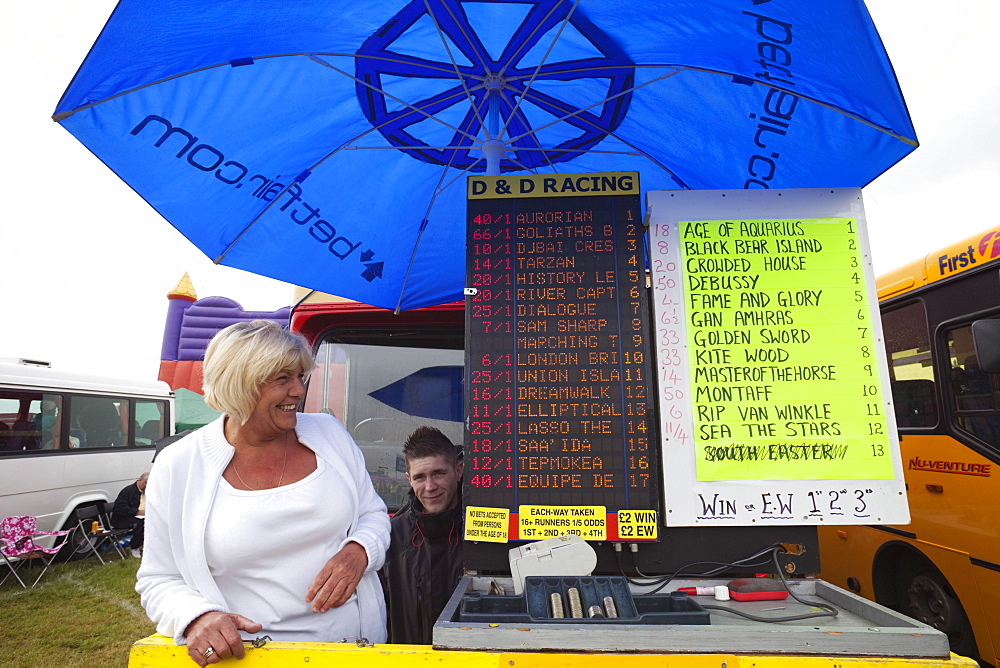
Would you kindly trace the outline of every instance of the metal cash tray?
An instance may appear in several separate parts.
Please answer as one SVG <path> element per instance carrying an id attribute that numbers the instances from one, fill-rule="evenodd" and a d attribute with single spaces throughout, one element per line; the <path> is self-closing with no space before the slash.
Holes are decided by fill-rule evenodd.
<path id="1" fill-rule="evenodd" d="M 460 619 L 461 602 L 470 592 L 488 596 L 491 583 L 499 583 L 509 595 L 497 598 L 514 599 L 512 579 L 464 576 L 433 628 L 433 647 L 440 649 L 500 651 L 548 651 L 683 654 L 810 655 L 947 659 L 950 655 L 947 636 L 931 627 L 816 578 L 790 581 L 791 588 L 801 599 L 821 601 L 838 609 L 838 616 L 777 623 L 756 622 L 716 610 L 710 611 L 711 624 L 645 624 L 611 619 L 594 624 L 594 620 L 566 619 L 560 623 L 503 619 L 502 614 L 485 622 Z M 763 616 L 789 616 L 819 609 L 790 599 L 778 601 L 717 601 L 706 596 L 706 602 Z M 727 580 L 674 580 L 670 588 L 725 585 Z M 633 600 L 640 600 L 648 588 L 629 585 Z"/>

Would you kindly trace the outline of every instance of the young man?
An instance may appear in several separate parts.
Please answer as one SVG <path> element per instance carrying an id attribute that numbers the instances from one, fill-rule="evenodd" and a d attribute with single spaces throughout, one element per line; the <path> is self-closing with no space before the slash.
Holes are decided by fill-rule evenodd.
<path id="1" fill-rule="evenodd" d="M 456 587 L 463 573 L 462 556 L 463 523 L 460 486 L 463 468 L 456 448 L 440 430 L 420 426 L 406 441 L 403 452 L 410 486 L 409 501 L 391 520 L 391 540 L 383 572 L 388 608 L 389 642 L 404 644 L 431 644 L 433 625 Z"/>
<path id="2" fill-rule="evenodd" d="M 145 489 L 149 473 L 145 472 L 136 481 L 121 490 L 114 504 L 111 520 L 113 527 L 122 529 L 131 528 L 133 533 L 129 546 L 131 555 L 137 558 L 141 557 L 141 551 L 144 541 Z"/>

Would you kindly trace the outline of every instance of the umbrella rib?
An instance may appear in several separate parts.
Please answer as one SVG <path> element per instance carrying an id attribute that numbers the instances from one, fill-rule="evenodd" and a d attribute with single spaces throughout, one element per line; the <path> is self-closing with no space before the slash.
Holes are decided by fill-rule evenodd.
<path id="1" fill-rule="evenodd" d="M 676 183 L 687 189 L 691 189 L 677 174 L 651 155 L 639 148 L 629 141 L 626 140 L 614 132 L 608 132 L 609 136 L 613 137 L 627 146 L 631 147 L 641 155 L 672 177 Z"/>
<path id="2" fill-rule="evenodd" d="M 226 61 L 221 63 L 200 67 L 137 86 L 102 99 L 84 104 L 72 109 L 52 115 L 53 121 L 60 122 L 82 111 L 143 89 L 198 72 L 231 65 L 231 61 Z M 754 79 L 755 83 L 798 97 L 855 120 L 904 143 L 915 147 L 920 145 L 917 141 L 879 125 L 860 116 L 806 95 Z M 254 60 L 299 56 L 306 56 L 311 58 L 316 55 L 357 58 L 361 57 L 392 62 L 408 62 L 385 57 L 367 56 L 354 53 L 320 52 L 294 52 L 253 57 Z M 685 66 L 661 64 L 646 64 L 626 66 L 610 66 L 606 69 L 616 68 L 653 69 L 671 68 L 680 71 L 695 71 L 730 77 L 735 75 L 719 71 Z M 555 72 L 548 72 L 545 74 L 563 74 L 582 70 L 568 69 Z M 440 68 L 441 73 L 452 74 L 450 70 Z M 649 83 L 653 83 L 670 75 L 658 77 Z M 418 111 L 417 107 L 403 103 L 406 106 Z M 325 64 L 330 68 L 339 71 L 331 65 Z M 480 78 L 471 74 L 469 78 Z M 516 76 L 511 79 L 521 78 Z"/>
<path id="3" fill-rule="evenodd" d="M 293 180 L 290 184 L 277 194 L 274 198 L 258 215 L 253 218 L 213 261 L 216 264 L 220 264 L 224 258 L 228 253 L 260 218 L 269 210 L 274 203 L 294 185 L 299 181 Z M 377 126 L 371 128 L 345 142 L 322 158 L 310 167 L 307 171 L 312 172 L 337 153 L 343 150 L 349 150 L 352 148 L 348 144 L 376 131 L 383 126 L 392 122 L 392 119 Z M 397 148 L 395 147 L 377 147 L 380 148 Z"/>
<path id="4" fill-rule="evenodd" d="M 518 47 L 505 63 L 501 67 L 498 74 L 503 76 L 519 56 L 521 50 L 534 36 L 546 22 L 549 17 L 554 13 L 561 3 L 556 1 L 552 5 L 546 15 L 536 22 L 532 29 L 521 41 Z M 563 29 L 580 1 L 576 0 L 570 9 L 552 44 L 557 40 Z M 541 61 L 544 62 L 551 48 L 551 44 Z"/>
<path id="5" fill-rule="evenodd" d="M 452 53 L 444 32 L 441 28 L 436 17 L 431 9 L 429 0 L 423 0 L 428 14 L 431 19 L 446 51 L 449 59 L 453 67 L 456 77 L 461 84 L 466 97 L 469 101 L 480 127 L 486 129 L 486 126 L 482 117 L 480 116 L 478 108 L 472 103 L 473 97 L 470 89 L 467 88 L 466 82 Z M 446 7 L 447 11 L 451 14 L 451 10 Z M 486 131 L 488 140 L 490 138 L 487 130 Z M 484 69 L 488 69 L 483 62 Z M 454 21 L 455 16 L 451 15 Z"/>
<path id="6" fill-rule="evenodd" d="M 533 151 L 552 152 L 591 153 L 617 155 L 623 155 L 637 157 L 644 155 L 634 151 L 621 151 L 599 150 L 587 149 L 565 148 L 560 148 L 556 147 L 546 148 L 519 147 L 516 151 Z"/>
<path id="7" fill-rule="evenodd" d="M 559 29 L 546 50 L 520 95 L 518 95 L 514 106 L 507 118 L 498 136 L 502 136 L 506 132 L 511 120 L 517 112 L 524 97 L 530 90 L 531 86 L 550 54 L 580 2 L 580 0 L 575 0 L 561 23 Z M 557 5 L 553 5 L 550 15 L 554 10 Z M 536 143 L 539 143 L 536 136 Z M 505 67 L 501 72 L 505 71 Z"/>
<path id="8" fill-rule="evenodd" d="M 674 171 L 670 169 L 653 156 L 636 146 L 631 142 L 623 138 L 613 131 L 609 131 L 607 135 L 617 140 L 636 151 L 639 156 L 645 158 L 665 172 L 679 185 L 687 189 L 691 189 Z M 597 128 L 602 129 L 597 125 L 588 120 L 583 117 L 582 121 Z M 587 152 L 600 152 L 598 151 L 584 151 Z"/>
<path id="9" fill-rule="evenodd" d="M 521 50 L 541 28 L 559 5 L 558 1 L 552 5 L 548 12 L 541 20 L 536 22 L 532 29 L 499 70 L 498 75 L 502 77 L 518 56 Z M 576 0 L 563 21 L 556 36 L 555 36 L 541 59 L 525 89 L 529 89 L 534 77 L 543 65 L 579 3 L 580 0 Z M 502 137 L 504 133 L 508 131 L 509 125 L 517 113 L 523 97 L 523 92 L 518 98 L 497 137 Z M 538 136 L 533 132 L 531 136 L 538 148 L 542 153 L 542 157 L 553 172 L 559 172 L 549 158 Z M 534 169 L 528 169 L 521 163 L 513 158 L 506 158 L 526 171 L 538 172 Z M 525 150 L 522 146 L 515 150 Z"/>
<path id="10" fill-rule="evenodd" d="M 411 257 L 401 283 L 400 289 L 400 293 L 395 312 L 398 315 L 401 309 L 402 302 L 408 280 L 423 233 L 429 223 L 430 214 L 437 197 L 441 191 L 441 185 L 457 153 L 453 151 L 448 162 L 443 169 L 437 185 L 430 199 L 416 239 L 411 252 Z"/>
<path id="11" fill-rule="evenodd" d="M 859 115 L 822 101 L 816 98 L 782 87 L 755 79 L 753 83 L 792 95 L 796 97 L 813 103 L 824 108 L 852 119 L 911 146 L 918 146 L 919 142 L 877 124 Z M 646 83 L 628 90 L 625 93 L 684 71 L 699 72 L 727 77 L 737 76 L 723 71 L 681 65 L 659 64 L 645 64 L 643 65 L 622 65 L 608 66 L 602 69 L 621 69 L 625 68 L 640 69 L 670 69 L 674 70 L 673 74 L 660 76 Z M 585 68 L 578 69 L 570 68 L 569 69 L 548 71 L 545 76 L 578 72 L 587 72 Z M 511 76 L 511 79 L 524 79 L 526 75 Z"/>
<path id="12" fill-rule="evenodd" d="M 470 46 L 475 43 L 466 32 L 462 23 L 455 15 L 449 6 L 445 1 L 441 3 L 455 24 L 462 35 Z M 430 8 L 429 1 L 425 0 L 424 1 L 428 14 L 431 18 L 443 41 L 444 41 L 444 33 L 440 28 L 437 20 Z M 479 60 L 484 72 L 489 72 L 489 66 L 478 49 L 472 48 Z M 450 49 L 446 46 L 447 51 L 451 59 Z"/>
<path id="13" fill-rule="evenodd" d="M 384 90 L 379 88 L 352 75 L 313 55 L 308 56 L 314 61 L 379 93 L 385 97 L 389 98 L 410 109 L 452 130 L 457 134 L 467 137 L 473 142 L 481 142 L 478 138 L 454 126 L 419 108 L 392 95 Z"/>
<path id="14" fill-rule="evenodd" d="M 438 195 L 443 192 L 449 187 L 483 161 L 483 158 L 478 158 L 463 170 L 452 180 L 442 187 L 447 171 L 452 168 L 450 164 L 446 165 L 442 171 L 441 176 L 429 203 L 411 254 L 410 260 L 401 285 L 399 298 L 394 313 L 398 315 L 401 310 L 407 282 L 412 269 L 418 247 L 424 231 L 429 223 L 430 213 Z M 535 172 L 515 160 L 510 160 L 526 171 Z"/>
<path id="15" fill-rule="evenodd" d="M 115 94 L 103 99 L 87 103 L 76 108 L 55 114 L 51 117 L 54 121 L 59 122 L 79 112 L 129 94 L 162 83 L 191 74 L 212 69 L 226 65 L 230 65 L 229 61 L 226 62 L 205 66 L 173 75 L 128 89 Z"/>
<path id="16" fill-rule="evenodd" d="M 633 70 L 638 69 L 672 69 L 679 70 L 688 69 L 698 71 L 698 68 L 677 65 L 659 64 L 630 64 L 612 65 L 601 65 L 600 69 L 604 70 L 623 69 Z M 558 75 L 578 73 L 584 74 L 592 72 L 594 68 L 589 66 L 582 67 L 572 67 L 556 70 L 549 70 L 543 73 L 542 76 Z M 522 74 L 514 74 L 507 78 L 510 80 L 521 80 L 534 75 Z M 593 75 L 585 78 L 604 78 L 597 75 Z M 708 72 L 714 72 L 710 70 L 701 70 Z"/>
<path id="17" fill-rule="evenodd" d="M 636 85 L 605 98 L 585 107 L 576 110 L 552 121 L 540 127 L 533 129 L 532 133 L 525 133 L 516 137 L 509 138 L 508 142 L 513 142 L 526 136 L 526 135 L 536 133 L 541 130 L 571 118 L 582 114 L 595 106 L 602 105 L 611 100 L 630 93 L 638 89 L 649 85 L 666 78 L 676 75 L 679 72 L 675 72 L 662 75 L 644 83 Z M 531 95 L 531 92 L 526 90 L 523 95 L 526 97 Z M 605 130 L 599 126 L 595 126 L 603 131 Z"/>
<path id="18" fill-rule="evenodd" d="M 598 129 L 633 149 L 668 174 L 680 185 L 688 189 L 688 187 L 679 176 L 654 157 L 618 135 L 614 131 L 609 131 L 581 116 L 580 121 Z M 607 98 L 608 100 L 621 95 L 626 94 L 638 88 L 654 83 L 659 80 L 671 77 L 678 72 L 674 72 L 670 74 L 665 74 L 650 81 L 625 91 L 620 92 L 614 96 Z M 584 108 L 570 114 L 565 117 L 581 114 L 591 107 L 606 102 L 607 100 L 603 100 L 588 107 Z M 564 119 L 558 119 L 553 122 L 559 122 Z M 535 130 L 536 131 L 543 128 L 549 126 L 544 126 Z"/>
<path id="19" fill-rule="evenodd" d="M 447 170 L 452 168 L 450 164 L 445 166 L 433 195 L 429 203 L 411 254 L 410 260 L 401 285 L 399 298 L 394 313 L 398 315 L 402 309 L 402 303 L 408 278 L 411 273 L 417 250 L 424 231 L 429 223 L 430 214 L 437 196 L 483 161 L 483 158 L 478 158 L 467 167 L 458 173 L 456 177 L 442 187 Z M 526 171 L 535 171 L 514 160 L 510 160 Z"/>
<path id="20" fill-rule="evenodd" d="M 220 264 L 229 251 L 233 248 L 252 226 L 273 206 L 275 202 L 293 186 L 297 184 L 298 180 L 294 180 L 276 195 L 260 213 L 253 218 L 213 261 L 216 264 Z M 348 148 L 347 144 L 363 137 L 376 131 L 381 127 L 391 122 L 391 120 L 371 128 L 345 142 L 322 158 L 306 170 L 312 172 L 337 153 Z"/>
<path id="21" fill-rule="evenodd" d="M 442 191 L 441 186 L 447 172 L 451 167 L 450 163 L 445 165 L 433 194 L 429 202 L 416 239 L 414 243 L 409 262 L 401 283 L 399 296 L 394 313 L 398 315 L 402 309 L 402 303 L 409 276 L 411 272 L 417 251 L 425 229 L 429 223 L 430 213 L 438 195 Z M 461 177 L 461 175 L 470 169 L 483 159 L 479 159 L 458 175 L 456 179 Z"/>
<path id="22" fill-rule="evenodd" d="M 422 149 L 445 150 L 468 150 L 470 146 L 456 145 L 433 146 L 421 145 L 377 146 L 360 146 L 344 145 L 336 150 L 355 150 L 359 151 L 372 150 L 403 150 L 410 149 L 417 150 Z M 539 151 L 544 152 L 551 151 L 566 152 L 589 153 L 596 153 L 618 155 L 640 156 L 642 154 L 634 152 L 601 150 L 566 148 L 523 147 L 518 147 L 515 151 Z"/>
<path id="23" fill-rule="evenodd" d="M 524 165 L 524 164 L 513 158 L 507 158 L 508 160 L 516 165 L 525 171 L 529 171 L 538 174 L 537 169 L 531 169 Z M 554 170 L 557 168 L 550 162 L 546 155 L 546 161 L 549 162 L 550 167 Z M 547 150 L 540 148 L 536 150 Z"/>
<path id="24" fill-rule="evenodd" d="M 102 99 L 86 103 L 73 109 L 57 113 L 52 116 L 53 121 L 59 122 L 79 112 L 132 93 L 170 81 L 174 79 L 225 66 L 232 66 L 232 60 L 204 66 L 165 77 L 137 86 L 128 89 Z M 336 57 L 361 58 L 408 64 L 413 64 L 411 61 L 352 53 L 322 52 L 289 52 L 291 53 L 273 54 L 252 57 L 253 61 L 275 58 L 302 56 L 310 57 L 317 55 Z M 437 68 L 421 65 L 427 69 L 440 71 L 444 74 L 451 75 L 452 71 L 442 68 Z M 469 78 L 481 79 L 483 78 L 470 74 Z"/>
<path id="25" fill-rule="evenodd" d="M 307 52 L 309 53 L 295 54 L 290 55 L 313 55 L 339 57 L 345 57 L 359 59 L 376 60 L 416 66 L 432 71 L 440 72 L 445 75 L 452 75 L 453 71 L 444 67 L 434 67 L 427 63 L 419 62 L 415 62 L 411 59 L 388 57 L 390 56 L 378 56 L 369 54 L 326 52 Z M 485 78 L 471 73 L 467 77 L 481 80 Z"/>
<path id="26" fill-rule="evenodd" d="M 478 158 L 467 167 L 459 172 L 453 179 L 443 186 L 439 186 L 438 192 L 441 193 L 446 190 L 459 179 L 473 169 L 477 165 L 482 162 L 483 162 L 484 158 Z"/>

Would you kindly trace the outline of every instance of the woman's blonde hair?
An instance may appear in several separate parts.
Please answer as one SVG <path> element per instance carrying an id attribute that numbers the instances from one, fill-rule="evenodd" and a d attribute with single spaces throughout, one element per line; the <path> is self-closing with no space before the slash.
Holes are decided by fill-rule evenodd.
<path id="1" fill-rule="evenodd" d="M 205 403 L 237 420 L 242 425 L 248 421 L 260 396 L 260 386 L 275 374 L 283 370 L 299 371 L 307 375 L 312 371 L 315 362 L 307 342 L 301 335 L 287 331 L 275 322 L 266 320 L 256 320 L 234 324 L 220 331 L 213 337 L 205 353 L 203 368 L 203 387 L 205 391 Z"/>

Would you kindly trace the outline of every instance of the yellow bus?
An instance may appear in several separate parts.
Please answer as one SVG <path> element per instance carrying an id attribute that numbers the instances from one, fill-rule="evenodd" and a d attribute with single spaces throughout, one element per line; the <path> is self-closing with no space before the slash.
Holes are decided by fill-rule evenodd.
<path id="1" fill-rule="evenodd" d="M 996 665 L 1000 664 L 1000 508 L 1000 376 L 986 372 L 980 362 L 989 358 L 982 340 L 977 354 L 972 325 L 976 321 L 1000 318 L 1000 227 L 996 227 L 881 276 L 877 283 L 891 385 L 912 519 L 910 525 L 829 527 L 820 530 L 821 578 L 931 625 L 948 634 L 953 652 Z"/>

